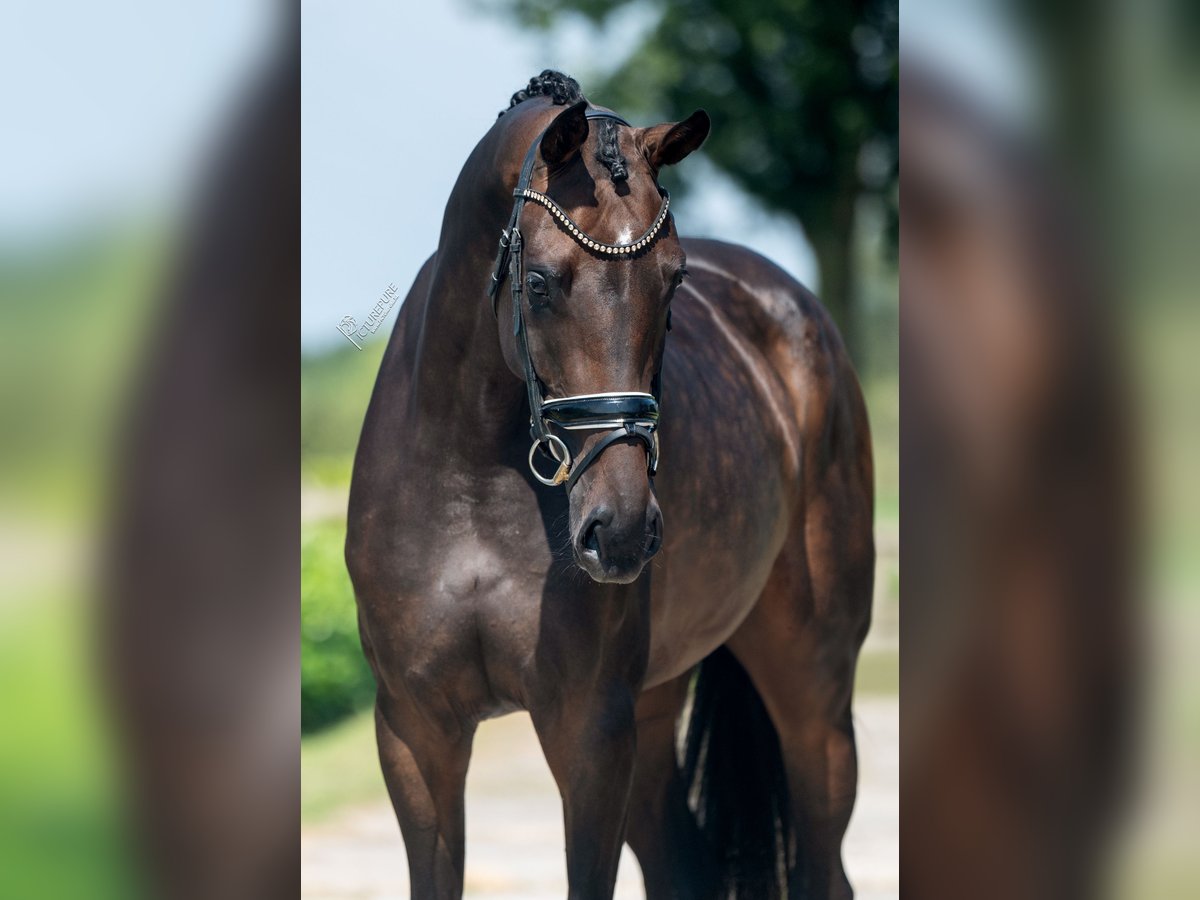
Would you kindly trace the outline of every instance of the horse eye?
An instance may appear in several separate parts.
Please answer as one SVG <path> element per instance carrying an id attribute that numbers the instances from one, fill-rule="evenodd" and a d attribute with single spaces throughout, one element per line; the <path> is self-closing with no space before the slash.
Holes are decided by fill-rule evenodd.
<path id="1" fill-rule="evenodd" d="M 530 292 L 542 296 L 548 295 L 549 289 L 548 285 L 544 277 L 540 273 L 534 272 L 529 272 L 526 277 L 526 282 Z"/>
<path id="2" fill-rule="evenodd" d="M 674 294 L 676 290 L 682 283 L 687 274 L 686 269 L 682 268 L 675 273 L 672 279 L 667 292 L 667 298 L 670 299 Z"/>

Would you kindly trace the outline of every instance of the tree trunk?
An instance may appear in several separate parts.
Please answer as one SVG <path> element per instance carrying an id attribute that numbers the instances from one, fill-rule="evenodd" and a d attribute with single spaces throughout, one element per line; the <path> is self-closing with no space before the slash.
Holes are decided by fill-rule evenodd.
<path id="1" fill-rule="evenodd" d="M 861 367 L 859 336 L 855 243 L 855 212 L 856 198 L 852 192 L 846 192 L 835 200 L 822 228 L 814 229 L 809 237 L 817 257 L 820 281 L 818 295 L 822 303 L 832 316 L 855 364 Z"/>

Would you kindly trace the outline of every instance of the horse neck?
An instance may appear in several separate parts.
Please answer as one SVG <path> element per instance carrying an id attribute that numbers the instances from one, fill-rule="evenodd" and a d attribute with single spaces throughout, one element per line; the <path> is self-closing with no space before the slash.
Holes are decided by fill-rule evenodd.
<path id="1" fill-rule="evenodd" d="M 464 455 L 492 458 L 527 428 L 524 384 L 505 363 L 500 344 L 499 330 L 486 289 L 491 274 L 497 242 L 508 211 L 498 215 L 494 191 L 489 202 L 460 198 L 460 183 L 448 205 L 442 235 L 422 321 L 415 370 L 415 408 L 421 427 L 429 426 Z"/>

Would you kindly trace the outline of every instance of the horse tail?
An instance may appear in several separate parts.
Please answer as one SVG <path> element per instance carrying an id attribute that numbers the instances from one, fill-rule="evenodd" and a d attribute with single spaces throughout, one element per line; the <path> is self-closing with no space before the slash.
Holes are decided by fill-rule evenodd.
<path id="1" fill-rule="evenodd" d="M 783 900 L 803 893 L 789 893 L 788 872 L 791 861 L 794 877 L 802 877 L 803 870 L 790 855 L 791 840 L 786 775 L 778 735 L 758 693 L 744 669 L 727 648 L 720 647 L 701 662 L 695 679 L 681 770 L 691 813 L 699 830 L 711 877 L 715 880 L 720 900 Z"/>

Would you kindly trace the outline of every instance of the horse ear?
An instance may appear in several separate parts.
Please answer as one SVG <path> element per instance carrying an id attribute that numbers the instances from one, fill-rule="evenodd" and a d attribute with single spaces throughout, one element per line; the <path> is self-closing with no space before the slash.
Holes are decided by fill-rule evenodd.
<path id="1" fill-rule="evenodd" d="M 549 168 L 555 168 L 570 160 L 573 155 L 577 153 L 587 139 L 589 132 L 589 125 L 586 115 L 588 104 L 586 100 L 582 100 L 560 113 L 545 131 L 540 144 L 540 152 L 543 160 Z"/>
<path id="2" fill-rule="evenodd" d="M 656 171 L 665 165 L 672 165 L 678 163 L 692 152 L 699 148 L 709 134 L 711 123 L 709 116 L 704 110 L 700 109 L 681 122 L 661 124 L 646 129 L 644 135 L 644 152 L 650 164 Z"/>

